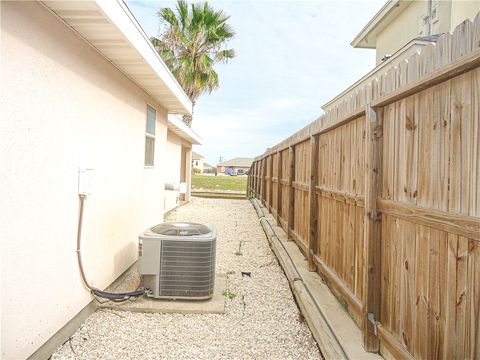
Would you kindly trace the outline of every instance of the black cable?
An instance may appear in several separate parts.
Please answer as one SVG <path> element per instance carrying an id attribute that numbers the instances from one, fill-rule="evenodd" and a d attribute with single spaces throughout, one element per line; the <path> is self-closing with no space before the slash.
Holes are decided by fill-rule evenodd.
<path id="1" fill-rule="evenodd" d="M 99 297 L 100 297 L 112 300 L 127 300 L 131 298 L 134 298 L 142 296 L 146 293 L 146 290 L 143 288 L 140 289 L 132 292 L 117 293 L 113 293 L 104 291 L 97 289 L 91 289 L 92 293 Z"/>

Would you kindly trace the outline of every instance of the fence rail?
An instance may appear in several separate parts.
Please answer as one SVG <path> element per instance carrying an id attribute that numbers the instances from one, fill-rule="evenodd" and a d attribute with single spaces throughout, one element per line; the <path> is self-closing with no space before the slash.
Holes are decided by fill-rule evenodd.
<path id="1" fill-rule="evenodd" d="M 248 194 L 260 199 L 307 258 L 310 270 L 319 272 L 362 330 L 365 349 L 396 358 L 465 358 L 480 359 L 480 38 L 480 15 L 472 23 L 468 20 L 458 26 L 452 34 L 443 34 L 435 44 L 429 45 L 397 66 L 389 69 L 328 113 L 256 158 L 249 172 Z M 378 332 L 368 318 L 369 313 L 373 315 Z"/>

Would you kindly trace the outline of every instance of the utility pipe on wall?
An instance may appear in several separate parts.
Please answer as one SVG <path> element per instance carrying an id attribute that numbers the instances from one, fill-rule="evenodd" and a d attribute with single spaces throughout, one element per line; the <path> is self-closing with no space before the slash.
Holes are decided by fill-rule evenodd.
<path id="1" fill-rule="evenodd" d="M 82 280 L 85 286 L 89 289 L 91 293 L 97 296 L 115 301 L 121 301 L 128 300 L 131 298 L 135 298 L 144 295 L 146 292 L 144 288 L 142 287 L 138 290 L 132 292 L 118 293 L 114 293 L 103 291 L 90 285 L 87 279 L 84 271 L 82 259 L 81 254 L 81 239 L 83 223 L 83 217 L 85 202 L 87 195 L 83 193 L 79 193 L 79 212 L 77 232 L 77 245 L 76 249 L 77 257 L 78 264 Z"/>

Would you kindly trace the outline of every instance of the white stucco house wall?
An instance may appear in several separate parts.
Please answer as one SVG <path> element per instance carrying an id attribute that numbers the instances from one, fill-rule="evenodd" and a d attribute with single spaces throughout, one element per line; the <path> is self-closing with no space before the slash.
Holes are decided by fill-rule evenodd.
<path id="1" fill-rule="evenodd" d="M 172 130 L 167 133 L 167 156 L 162 164 L 165 175 L 165 189 L 164 212 L 170 211 L 183 202 L 189 200 L 191 187 L 191 169 L 188 165 L 191 160 L 193 152 L 191 149 L 191 144 L 200 144 L 200 138 L 188 127 L 184 124 L 180 117 L 173 115 L 168 115 L 168 123 Z M 189 137 L 184 135 L 189 133 Z"/>
<path id="2" fill-rule="evenodd" d="M 199 170 L 202 175 L 204 171 L 204 157 L 200 154 L 193 151 L 192 154 L 192 167 Z"/>
<path id="3" fill-rule="evenodd" d="M 192 144 L 200 144 L 200 137 L 181 122 L 167 119 L 169 113 L 191 114 L 191 103 L 151 45 L 147 37 L 123 2 L 115 0 L 1 2 L 1 83 L 0 158 L 1 318 L 1 359 L 48 358 L 59 340 L 58 334 L 75 331 L 73 320 L 86 315 L 92 308 L 92 297 L 82 283 L 76 259 L 76 238 L 79 210 L 79 187 L 87 192 L 83 224 L 82 252 L 85 271 L 93 286 L 104 289 L 136 261 L 137 255 L 137 236 L 147 227 L 162 222 L 164 213 L 178 203 L 170 198 L 188 201 Z M 165 190 L 168 182 L 186 183 L 186 191 L 180 195 L 180 189 Z"/>

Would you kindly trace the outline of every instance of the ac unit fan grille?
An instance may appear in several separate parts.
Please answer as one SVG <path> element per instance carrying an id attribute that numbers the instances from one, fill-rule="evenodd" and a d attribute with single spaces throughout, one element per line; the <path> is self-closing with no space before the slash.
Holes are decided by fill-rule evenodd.
<path id="1" fill-rule="evenodd" d="M 198 297 L 207 296 L 213 292 L 215 271 L 215 241 L 191 241 L 163 240 L 162 245 L 160 262 L 159 283 L 159 296 Z"/>

